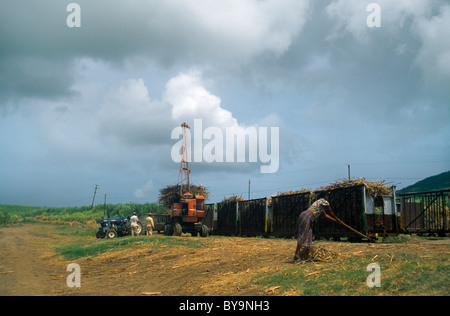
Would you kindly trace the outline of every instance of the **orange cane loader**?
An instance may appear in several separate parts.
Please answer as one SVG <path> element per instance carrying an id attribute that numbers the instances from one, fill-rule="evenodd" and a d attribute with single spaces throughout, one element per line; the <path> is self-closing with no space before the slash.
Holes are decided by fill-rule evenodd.
<path id="1" fill-rule="evenodd" d="M 190 129 L 190 125 L 184 123 L 180 126 L 183 128 L 182 151 L 182 157 L 180 171 L 181 182 L 180 189 L 180 198 L 179 202 L 172 205 L 170 217 L 170 222 L 166 224 L 164 230 L 166 235 L 170 235 L 179 236 L 183 233 L 191 233 L 195 237 L 199 232 L 201 237 L 207 237 L 209 231 L 207 226 L 203 224 L 205 216 L 205 197 L 198 195 L 193 195 L 190 191 L 190 174 L 188 158 L 187 145 L 186 129 Z M 185 180 L 187 180 L 187 191 L 183 193 L 183 175 L 185 175 Z"/>

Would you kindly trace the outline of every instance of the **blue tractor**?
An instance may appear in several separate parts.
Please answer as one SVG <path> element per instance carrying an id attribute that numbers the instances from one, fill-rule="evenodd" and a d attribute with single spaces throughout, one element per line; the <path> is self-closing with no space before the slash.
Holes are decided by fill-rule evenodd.
<path id="1" fill-rule="evenodd" d="M 99 221 L 100 227 L 96 234 L 96 238 L 107 238 L 111 239 L 119 236 L 123 236 L 131 234 L 130 216 L 126 217 L 104 218 Z M 143 230 L 143 227 L 140 221 L 138 221 L 137 235 L 140 235 Z"/>

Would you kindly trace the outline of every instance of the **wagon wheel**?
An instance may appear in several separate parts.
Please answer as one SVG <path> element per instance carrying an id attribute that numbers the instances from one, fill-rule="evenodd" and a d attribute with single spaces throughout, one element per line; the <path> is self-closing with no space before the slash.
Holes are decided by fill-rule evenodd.
<path id="1" fill-rule="evenodd" d="M 173 233 L 173 226 L 170 224 L 166 224 L 164 227 L 164 234 L 167 236 L 171 236 Z"/>
<path id="2" fill-rule="evenodd" d="M 140 235 L 143 230 L 143 228 L 141 222 L 139 222 L 138 220 L 137 225 L 136 231 L 138 236 Z"/>
<path id="3" fill-rule="evenodd" d="M 180 224 L 179 223 L 175 223 L 174 225 L 173 234 L 175 236 L 181 236 L 182 232 L 182 228 Z"/>

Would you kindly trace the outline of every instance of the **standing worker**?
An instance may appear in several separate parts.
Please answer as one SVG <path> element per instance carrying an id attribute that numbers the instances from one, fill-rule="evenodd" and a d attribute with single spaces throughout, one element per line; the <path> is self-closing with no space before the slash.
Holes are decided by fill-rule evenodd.
<path id="1" fill-rule="evenodd" d="M 137 237 L 138 221 L 138 217 L 136 216 L 136 212 L 133 212 L 133 216 L 131 216 L 130 220 L 131 230 L 132 236 L 135 236 L 135 232 Z"/>
<path id="2" fill-rule="evenodd" d="M 152 236 L 152 232 L 154 228 L 155 230 L 154 222 L 151 216 L 153 215 L 150 213 L 149 213 L 147 218 L 146 219 L 146 232 L 147 236 Z"/>
<path id="3" fill-rule="evenodd" d="M 326 219 L 334 222 L 339 223 L 340 221 L 333 212 L 328 201 L 329 197 L 328 192 L 323 192 L 319 194 L 319 199 L 312 204 L 306 211 L 304 211 L 299 215 L 295 235 L 297 239 L 297 246 L 294 258 L 294 260 L 300 259 L 300 250 L 305 247 L 308 258 L 308 260 L 312 260 L 312 255 L 311 251 L 312 243 L 313 226 L 314 222 L 320 215 L 324 215 Z"/>

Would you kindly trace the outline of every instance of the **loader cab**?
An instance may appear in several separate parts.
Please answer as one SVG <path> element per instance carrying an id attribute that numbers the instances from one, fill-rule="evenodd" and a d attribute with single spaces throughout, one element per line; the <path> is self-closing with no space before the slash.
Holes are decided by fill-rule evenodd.
<path id="1" fill-rule="evenodd" d="M 203 196 L 196 196 L 196 207 L 197 211 L 204 211 L 205 209 L 205 200 Z"/>
<path id="2" fill-rule="evenodd" d="M 204 219 L 205 213 L 205 198 L 202 196 L 198 195 L 197 197 L 196 195 L 196 206 L 197 216 L 202 220 Z"/>
<path id="3" fill-rule="evenodd" d="M 172 216 L 175 222 L 186 222 L 195 223 L 200 222 L 203 220 L 205 212 L 205 198 L 200 195 L 193 196 L 195 195 L 188 193 L 184 194 L 179 203 L 174 203 L 172 207 Z"/>
<path id="4" fill-rule="evenodd" d="M 190 233 L 196 236 L 199 234 L 203 237 L 208 236 L 209 230 L 207 226 L 203 224 L 205 213 L 205 198 L 199 195 L 195 196 L 189 193 L 183 195 L 179 202 L 173 204 L 171 214 L 170 221 L 165 224 L 164 231 L 165 235 L 169 235 L 179 236 L 183 233 Z"/>

